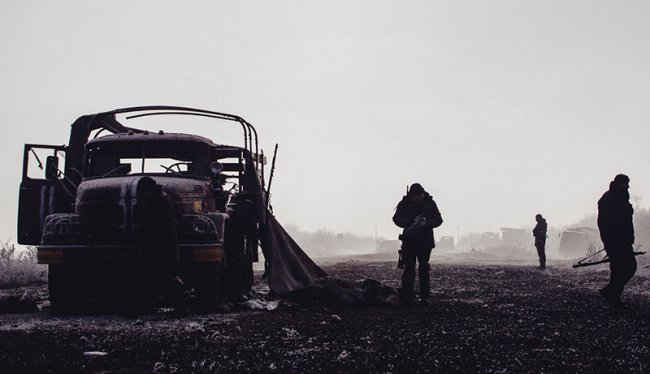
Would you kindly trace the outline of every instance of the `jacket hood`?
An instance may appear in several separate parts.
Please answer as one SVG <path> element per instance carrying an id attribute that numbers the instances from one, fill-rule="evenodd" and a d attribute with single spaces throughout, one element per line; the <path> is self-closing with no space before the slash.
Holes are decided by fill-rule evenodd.
<path id="1" fill-rule="evenodd" d="M 433 200 L 431 195 L 427 192 L 425 190 L 424 195 L 424 197 L 423 201 L 431 201 Z M 408 202 L 412 201 L 409 195 L 404 195 L 402 199 L 403 202 L 409 201 Z"/>

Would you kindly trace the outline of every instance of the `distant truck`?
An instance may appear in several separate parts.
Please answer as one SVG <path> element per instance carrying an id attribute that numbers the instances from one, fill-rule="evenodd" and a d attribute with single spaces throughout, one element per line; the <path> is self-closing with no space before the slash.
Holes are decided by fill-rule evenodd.
<path id="1" fill-rule="evenodd" d="M 258 148 L 257 132 L 247 121 L 235 115 L 182 107 L 157 106 L 128 108 L 79 117 L 73 124 L 68 145 L 25 144 L 18 214 L 18 243 L 37 246 L 38 262 L 49 266 L 49 291 L 52 311 L 76 311 L 84 303 L 104 301 L 108 304 L 122 300 L 136 285 L 138 266 L 134 264 L 142 252 L 147 230 L 143 211 L 144 199 L 140 191 L 146 180 L 153 179 L 170 199 L 175 224 L 171 229 L 177 238 L 180 277 L 196 292 L 196 302 L 209 307 L 227 299 L 236 299 L 250 290 L 253 282 L 252 263 L 258 261 L 258 233 L 267 213 L 268 195 L 264 188 L 264 172 L 265 158 Z M 218 144 L 200 135 L 147 131 L 125 126 L 120 122 L 137 118 L 163 116 L 201 116 L 233 123 L 243 129 L 243 146 Z M 158 261 L 155 257 L 143 261 Z"/>
<path id="2" fill-rule="evenodd" d="M 528 231 L 523 229 L 517 228 L 501 228 L 501 238 L 503 246 L 521 249 L 525 249 L 530 241 L 531 235 Z"/>
<path id="3" fill-rule="evenodd" d="M 573 258 L 582 257 L 590 255 L 602 248 L 602 244 L 600 240 L 599 233 L 597 229 L 589 227 L 577 227 L 575 228 L 570 228 L 562 232 L 560 237 L 559 254 L 564 257 Z"/>
<path id="4" fill-rule="evenodd" d="M 379 243 L 377 248 L 377 252 L 382 253 L 397 253 L 398 249 L 399 251 L 401 247 L 401 240 L 384 240 Z"/>
<path id="5" fill-rule="evenodd" d="M 526 251 L 529 246 L 532 234 L 529 234 L 527 230 L 516 228 L 501 228 L 499 232 L 486 232 L 482 233 L 477 242 L 472 243 L 472 248 L 483 250 L 489 250 L 498 249 L 502 251 L 513 252 L 519 252 Z"/>
<path id="6" fill-rule="evenodd" d="M 455 247 L 454 238 L 451 236 L 442 236 L 436 245 L 437 250 L 438 249 L 445 250 L 453 250 Z"/>

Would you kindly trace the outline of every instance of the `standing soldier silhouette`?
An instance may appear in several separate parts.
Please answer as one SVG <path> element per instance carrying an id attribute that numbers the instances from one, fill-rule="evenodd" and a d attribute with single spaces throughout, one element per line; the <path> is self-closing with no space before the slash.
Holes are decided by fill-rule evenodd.
<path id="1" fill-rule="evenodd" d="M 433 229 L 440 226 L 443 220 L 435 202 L 419 183 L 413 183 L 407 193 L 397 205 L 393 220 L 396 225 L 404 229 L 400 237 L 402 241 L 402 255 L 404 266 L 404 271 L 402 277 L 402 297 L 404 302 L 410 304 L 415 301 L 414 287 L 415 277 L 415 264 L 418 260 L 420 299 L 422 304 L 427 304 L 430 292 L 430 269 L 429 260 L 431 251 L 435 246 Z"/>
<path id="2" fill-rule="evenodd" d="M 533 230 L 533 235 L 535 239 L 535 246 L 537 250 L 540 265 L 539 266 L 539 270 L 545 270 L 546 264 L 545 246 L 547 235 L 547 222 L 540 213 L 535 216 L 537 223 Z"/>
<path id="3" fill-rule="evenodd" d="M 187 313 L 189 293 L 186 293 L 185 285 L 179 274 L 179 250 L 175 216 L 171 198 L 163 191 L 162 186 L 150 177 L 143 177 L 138 184 L 138 198 L 142 202 L 140 213 L 144 239 L 138 258 L 140 268 L 138 285 L 142 297 L 148 297 L 153 294 L 163 294 L 171 300 L 177 314 L 183 314 Z"/>
<path id="4" fill-rule="evenodd" d="M 610 184 L 609 190 L 605 192 L 598 202 L 598 225 L 602 242 L 610 261 L 610 282 L 599 292 L 608 304 L 618 307 L 623 305 L 620 297 L 626 284 L 634 275 L 637 265 L 632 246 L 635 240 L 633 221 L 633 208 L 629 201 L 629 177 L 619 173 Z"/>

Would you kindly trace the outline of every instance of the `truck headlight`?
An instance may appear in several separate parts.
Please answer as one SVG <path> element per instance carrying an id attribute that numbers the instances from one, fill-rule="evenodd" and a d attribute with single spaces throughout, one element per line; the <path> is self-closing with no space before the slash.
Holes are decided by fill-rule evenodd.
<path id="1" fill-rule="evenodd" d="M 192 224 L 192 230 L 194 233 L 201 234 L 205 234 L 207 231 L 206 226 L 204 222 L 196 222 Z"/>

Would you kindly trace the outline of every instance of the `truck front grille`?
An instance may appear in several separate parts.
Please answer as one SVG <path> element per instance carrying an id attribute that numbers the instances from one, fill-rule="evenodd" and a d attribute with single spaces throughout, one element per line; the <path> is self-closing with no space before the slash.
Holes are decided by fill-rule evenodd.
<path id="1" fill-rule="evenodd" d="M 116 239 L 124 237 L 124 212 L 122 207 L 118 205 L 98 204 L 84 204 L 79 211 L 84 223 L 84 234 L 88 236 L 89 240 L 94 241 L 112 241 Z"/>

